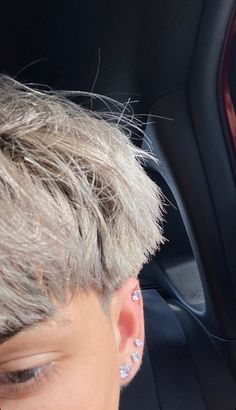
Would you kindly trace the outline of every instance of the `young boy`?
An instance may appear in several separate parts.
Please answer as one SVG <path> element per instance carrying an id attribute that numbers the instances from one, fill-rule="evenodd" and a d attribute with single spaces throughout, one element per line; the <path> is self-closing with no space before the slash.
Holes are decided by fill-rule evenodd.
<path id="1" fill-rule="evenodd" d="M 163 241 L 162 230 L 160 224 L 162 217 L 161 193 L 142 168 L 141 160 L 153 157 L 134 146 L 124 132 L 116 125 L 107 122 L 94 113 L 89 112 L 65 98 L 64 93 L 44 92 L 34 90 L 3 74 L 0 78 L 0 406 L 2 410 L 40 410 L 44 409 L 71 410 L 118 410 L 120 388 L 130 382 L 139 369 L 142 357 L 144 340 L 143 305 L 137 277 L 143 264 Z"/>

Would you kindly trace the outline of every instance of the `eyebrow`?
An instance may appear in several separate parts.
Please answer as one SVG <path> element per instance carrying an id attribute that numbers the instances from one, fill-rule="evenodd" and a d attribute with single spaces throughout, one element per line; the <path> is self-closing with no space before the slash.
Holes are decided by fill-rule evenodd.
<path id="1" fill-rule="evenodd" d="M 48 321 L 48 319 L 52 318 L 54 316 L 49 315 L 48 317 L 35 319 L 30 323 L 26 323 L 14 328 L 11 328 L 10 330 L 2 332 L 0 331 L 0 346 L 4 343 L 18 334 L 25 330 L 32 329 L 38 327 L 38 324 L 42 324 Z"/>
<path id="2" fill-rule="evenodd" d="M 1 332 L 1 329 L 0 332 L 0 346 L 9 340 L 10 340 L 15 336 L 21 332 L 33 329 L 38 329 L 45 324 L 46 324 L 51 320 L 53 320 L 57 322 L 60 326 L 65 326 L 71 323 L 71 319 L 60 314 L 60 311 L 56 309 L 55 311 L 47 314 L 42 318 L 43 317 L 34 318 L 31 322 L 27 323 L 23 323 L 22 325 L 13 327 L 7 331 Z"/>

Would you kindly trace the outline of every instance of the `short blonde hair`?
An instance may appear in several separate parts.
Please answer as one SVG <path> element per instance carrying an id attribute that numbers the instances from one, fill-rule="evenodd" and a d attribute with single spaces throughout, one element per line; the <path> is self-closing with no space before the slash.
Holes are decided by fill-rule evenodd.
<path id="1" fill-rule="evenodd" d="M 6 75 L 0 75 L 0 324 L 1 330 L 26 324 L 36 319 L 43 319 L 53 311 L 52 297 L 64 302 L 66 289 L 83 290 L 94 288 L 101 295 L 107 295 L 122 285 L 130 276 L 137 276 L 143 265 L 164 240 L 161 225 L 163 211 L 160 190 L 144 171 L 142 161 L 148 158 L 154 159 L 152 155 L 134 146 L 127 135 L 118 123 L 111 123 L 71 101 L 61 92 L 35 90 Z"/>

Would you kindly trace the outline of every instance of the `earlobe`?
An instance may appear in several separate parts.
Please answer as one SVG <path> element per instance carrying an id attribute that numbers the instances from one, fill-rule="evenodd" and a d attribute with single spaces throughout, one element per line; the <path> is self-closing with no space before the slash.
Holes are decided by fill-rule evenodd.
<path id="1" fill-rule="evenodd" d="M 113 297 L 112 304 L 112 315 L 113 325 L 116 337 L 117 347 L 120 365 L 120 373 L 121 385 L 129 382 L 139 369 L 141 363 L 143 351 L 144 337 L 143 302 L 138 280 L 134 278 L 130 278 L 125 282 L 123 286 L 116 291 Z"/>

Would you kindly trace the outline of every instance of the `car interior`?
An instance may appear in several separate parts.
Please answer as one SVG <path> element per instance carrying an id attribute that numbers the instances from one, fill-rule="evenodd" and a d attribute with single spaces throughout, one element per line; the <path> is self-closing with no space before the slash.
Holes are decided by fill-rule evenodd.
<path id="1" fill-rule="evenodd" d="M 162 189 L 166 204 L 164 235 L 168 240 L 143 268 L 140 279 L 144 301 L 146 342 L 143 363 L 140 371 L 131 384 L 121 392 L 120 410 L 236 410 L 236 157 L 236 0 L 122 0 L 118 2 L 105 0 L 84 2 L 77 0 L 42 0 L 38 2 L 9 0 L 1 5 L 1 73 L 8 74 L 21 81 L 61 90 L 83 90 L 111 97 L 122 103 L 130 102 L 134 115 L 143 120 L 145 135 L 131 135 L 133 142 L 144 149 L 150 148 L 159 160 L 158 164 L 147 161 L 144 169 Z M 94 100 L 91 108 L 103 111 L 101 100 Z M 90 100 L 82 98 L 77 102 L 89 106 Z"/>

